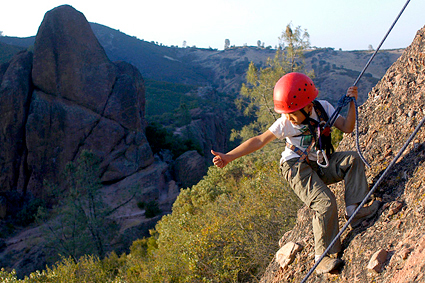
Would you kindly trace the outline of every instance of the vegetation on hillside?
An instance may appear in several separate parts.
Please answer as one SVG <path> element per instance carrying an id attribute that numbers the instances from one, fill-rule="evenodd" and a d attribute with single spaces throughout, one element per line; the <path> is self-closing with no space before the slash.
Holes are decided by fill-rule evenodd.
<path id="1" fill-rule="evenodd" d="M 211 168 L 204 180 L 193 187 L 182 191 L 173 207 L 173 213 L 163 218 L 158 224 L 151 237 L 135 241 L 132 246 L 130 253 L 119 256 L 113 253 L 102 259 L 95 256 L 86 255 L 77 260 L 66 257 L 52 267 L 40 272 L 35 272 L 25 279 L 18 280 L 15 274 L 4 271 L 0 272 L 0 280 L 11 282 L 191 282 L 247 282 L 259 278 L 278 248 L 277 244 L 280 237 L 293 226 L 296 213 L 300 203 L 296 197 L 280 178 L 275 158 L 277 152 L 272 150 L 275 156 L 261 153 L 242 158 L 223 169 Z"/>
<path id="2" fill-rule="evenodd" d="M 191 112 L 197 109 L 202 109 L 203 113 L 213 113 L 220 112 L 224 117 L 230 136 L 230 129 L 240 129 L 245 124 L 253 121 L 253 117 L 245 117 L 234 105 L 234 96 L 230 94 L 220 93 L 211 87 L 202 87 L 163 82 L 147 79 L 145 80 L 146 92 L 146 118 L 148 125 L 146 134 L 154 153 L 158 152 L 162 149 L 168 149 L 172 151 L 174 157 L 178 157 L 183 152 L 189 150 L 196 150 L 203 155 L 200 145 L 192 140 L 181 140 L 181 138 L 173 134 L 176 129 L 189 124 L 193 118 Z M 234 144 L 230 142 L 230 147 Z"/>
<path id="3" fill-rule="evenodd" d="M 146 136 L 147 138 L 153 153 L 156 154 L 161 152 L 161 150 L 169 150 L 174 158 L 178 157 L 185 152 L 191 150 L 195 150 L 201 155 L 203 155 L 203 151 L 200 145 L 196 143 L 190 139 L 183 140 L 180 136 L 175 135 L 169 130 L 160 124 L 156 122 L 150 122 L 146 128 Z"/>
<path id="4" fill-rule="evenodd" d="M 192 96 L 186 95 L 189 93 L 197 89 L 197 87 L 195 86 L 164 82 L 157 81 L 149 79 L 145 79 L 146 95 L 146 114 L 147 118 L 153 120 L 158 118 L 165 113 L 171 113 L 175 111 L 183 103 L 189 105 L 195 105 L 199 104 L 199 97 Z"/>
<path id="5" fill-rule="evenodd" d="M 63 183 L 59 185 L 51 185 L 46 182 L 45 187 L 48 190 L 49 198 L 54 199 L 56 203 L 50 209 L 45 206 L 40 206 L 38 210 L 37 219 L 44 233 L 45 245 L 51 256 L 49 260 L 59 259 L 58 255 L 69 257 L 75 261 L 82 256 L 86 254 L 95 255 L 101 258 L 105 256 L 111 241 L 117 234 L 119 230 L 119 226 L 114 220 L 109 217 L 116 209 L 116 207 L 110 207 L 103 199 L 100 190 L 102 186 L 99 174 L 99 168 L 100 160 L 94 153 L 84 150 L 76 161 L 68 163 L 63 173 Z M 133 196 L 129 196 L 130 201 L 134 196 L 133 192 Z"/>
<path id="6" fill-rule="evenodd" d="M 153 42 L 148 42 L 142 39 L 139 39 L 133 36 L 129 36 L 119 31 L 99 24 L 91 23 L 92 29 L 102 46 L 105 46 L 105 50 L 111 61 L 123 60 L 130 63 L 138 68 L 144 78 L 161 78 L 161 80 L 174 83 L 183 82 L 190 82 L 192 83 L 201 81 L 204 82 L 211 76 L 211 71 L 207 69 L 199 67 L 197 68 L 190 64 L 186 64 L 178 59 L 179 48 L 173 46 L 169 47 Z"/>

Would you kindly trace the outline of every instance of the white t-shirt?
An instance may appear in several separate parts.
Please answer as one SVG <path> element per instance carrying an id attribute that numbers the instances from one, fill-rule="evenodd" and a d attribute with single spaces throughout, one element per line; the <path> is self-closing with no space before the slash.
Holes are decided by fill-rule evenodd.
<path id="1" fill-rule="evenodd" d="M 305 151 L 310 144 L 312 139 L 312 134 L 305 135 L 302 133 L 308 132 L 308 126 L 303 124 L 299 125 L 294 125 L 283 114 L 280 118 L 275 121 L 269 129 L 278 139 L 282 139 L 286 138 L 286 142 L 295 146 L 304 151 Z M 286 149 L 282 152 L 281 163 L 290 159 L 295 158 L 301 157 L 293 151 L 287 147 L 284 148 Z M 329 118 L 333 114 L 335 110 L 333 106 L 328 102 L 324 100 L 318 100 L 323 107 Z M 317 154 L 315 150 L 311 150 L 308 156 L 308 160 L 317 161 Z M 319 122 L 319 118 L 313 107 L 312 115 L 311 113 L 310 117 L 315 120 Z"/>

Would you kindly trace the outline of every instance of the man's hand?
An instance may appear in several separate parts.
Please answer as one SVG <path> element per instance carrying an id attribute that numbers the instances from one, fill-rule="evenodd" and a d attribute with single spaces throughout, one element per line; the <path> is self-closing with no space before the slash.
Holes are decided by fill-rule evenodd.
<path id="1" fill-rule="evenodd" d="M 352 86 L 348 88 L 346 96 L 349 97 L 354 97 L 357 101 L 358 95 L 358 87 L 356 86 Z"/>
<path id="2" fill-rule="evenodd" d="M 230 161 L 226 154 L 220 153 L 221 152 L 216 152 L 213 150 L 211 150 L 211 152 L 214 156 L 213 161 L 214 165 L 220 168 L 222 168 L 226 166 Z"/>

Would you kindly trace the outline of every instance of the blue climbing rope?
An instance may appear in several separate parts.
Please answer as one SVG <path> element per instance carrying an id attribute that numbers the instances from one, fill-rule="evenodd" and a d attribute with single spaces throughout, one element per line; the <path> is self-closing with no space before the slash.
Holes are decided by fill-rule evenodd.
<path id="1" fill-rule="evenodd" d="M 355 105 L 356 117 L 355 123 L 356 135 L 356 148 L 359 155 L 364 164 L 370 168 L 371 166 L 367 161 L 363 155 L 360 146 L 359 136 L 358 109 L 358 105 L 356 99 L 352 97 L 348 97 L 346 95 L 342 96 L 338 103 L 338 105 L 336 109 L 328 121 L 325 125 L 324 128 L 328 127 L 332 127 L 335 122 L 338 115 L 343 107 L 347 106 L 351 101 L 354 101 Z"/>

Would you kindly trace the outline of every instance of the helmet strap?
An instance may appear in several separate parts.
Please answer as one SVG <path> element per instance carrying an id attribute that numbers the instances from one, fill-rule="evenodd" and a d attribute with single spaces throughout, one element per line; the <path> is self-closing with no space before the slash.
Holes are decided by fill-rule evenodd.
<path id="1" fill-rule="evenodd" d="M 300 112 L 307 118 L 301 123 L 307 125 L 311 134 L 312 134 L 314 140 L 316 140 L 316 133 L 315 128 L 318 123 L 318 122 L 311 118 L 310 119 L 310 114 L 307 113 L 304 109 L 300 109 Z"/>
<path id="2" fill-rule="evenodd" d="M 307 113 L 304 109 L 303 107 L 301 110 L 300 108 L 300 112 L 305 116 L 305 120 L 303 120 L 302 124 L 309 124 L 310 120 L 310 114 Z"/>

